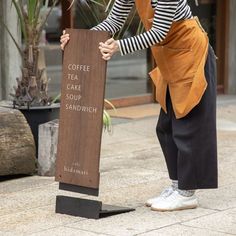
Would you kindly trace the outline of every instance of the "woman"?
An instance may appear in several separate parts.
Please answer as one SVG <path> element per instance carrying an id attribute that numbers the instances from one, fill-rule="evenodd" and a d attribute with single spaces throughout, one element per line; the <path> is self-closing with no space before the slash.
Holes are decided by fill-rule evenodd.
<path id="1" fill-rule="evenodd" d="M 120 40 L 110 39 L 98 45 L 104 60 L 110 60 L 115 52 L 119 52 L 123 55 L 146 48 L 151 47 L 153 55 L 158 66 L 150 74 L 156 86 L 156 98 L 162 107 L 156 129 L 157 134 L 166 162 L 169 176 L 172 181 L 171 186 L 166 188 L 159 196 L 147 200 L 146 205 L 157 211 L 170 211 L 195 208 L 199 205 L 195 193 L 195 189 L 217 188 L 217 155 L 216 132 L 216 72 L 215 55 L 208 41 L 208 37 L 197 19 L 193 18 L 191 10 L 186 0 L 116 0 L 108 17 L 102 23 L 91 29 L 96 30 L 104 30 L 114 34 L 123 26 L 134 4 L 147 31 L 136 36 Z M 69 40 L 69 35 L 64 32 L 61 38 L 61 45 L 62 51 Z"/>

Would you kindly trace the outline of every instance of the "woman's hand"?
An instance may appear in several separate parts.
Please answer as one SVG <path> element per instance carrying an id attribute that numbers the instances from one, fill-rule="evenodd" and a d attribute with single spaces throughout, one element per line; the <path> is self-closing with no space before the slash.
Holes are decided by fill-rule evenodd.
<path id="1" fill-rule="evenodd" d="M 65 30 L 63 30 L 63 33 L 60 38 L 61 45 L 61 49 L 64 50 L 64 49 L 70 38 L 69 39 L 69 35 L 68 33 L 67 35 Z"/>
<path id="2" fill-rule="evenodd" d="M 108 39 L 105 43 L 100 42 L 99 44 L 99 48 L 101 52 L 102 56 L 103 59 L 108 61 L 109 60 L 110 60 L 114 53 L 117 53 L 115 52 L 119 51 L 119 45 L 117 41 L 112 38 Z"/>

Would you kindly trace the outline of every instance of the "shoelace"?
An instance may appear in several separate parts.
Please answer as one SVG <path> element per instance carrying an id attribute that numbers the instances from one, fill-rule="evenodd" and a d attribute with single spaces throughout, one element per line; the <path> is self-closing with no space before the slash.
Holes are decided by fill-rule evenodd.
<path id="1" fill-rule="evenodd" d="M 170 187 L 166 189 L 161 192 L 160 196 L 162 197 L 169 196 L 172 191 L 173 193 L 173 189 L 174 188 Z"/>
<path id="2" fill-rule="evenodd" d="M 175 194 L 179 194 L 175 191 L 174 190 L 173 194 L 169 195 L 168 198 L 168 199 L 172 201 L 173 200 L 175 200 L 177 195 Z"/>

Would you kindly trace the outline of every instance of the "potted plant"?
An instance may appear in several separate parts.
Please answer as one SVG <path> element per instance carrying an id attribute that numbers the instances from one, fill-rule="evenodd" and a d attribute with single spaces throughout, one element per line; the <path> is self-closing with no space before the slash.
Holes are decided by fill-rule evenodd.
<path id="1" fill-rule="evenodd" d="M 21 69 L 22 73 L 20 78 L 16 78 L 17 84 L 14 88 L 15 93 L 11 94 L 13 98 L 13 103 L 7 105 L 21 110 L 25 116 L 32 130 L 37 148 L 38 138 L 38 125 L 54 119 L 59 118 L 59 109 L 60 105 L 59 103 L 55 103 L 56 99 L 54 99 L 48 95 L 48 88 L 49 80 L 45 75 L 45 67 L 41 67 L 39 64 L 39 59 L 41 50 L 40 43 L 41 36 L 48 17 L 54 7 L 58 1 L 54 0 L 51 1 L 51 6 L 49 6 L 49 0 L 44 1 L 40 0 L 12 0 L 12 4 L 15 8 L 19 19 L 23 38 L 23 42 L 21 46 L 14 37 L 9 29 L 3 21 L 3 23 L 6 29 L 13 41 L 21 57 L 22 64 Z"/>
<path id="2" fill-rule="evenodd" d="M 6 105 L 19 109 L 25 116 L 31 128 L 35 141 L 37 150 L 38 140 L 38 125 L 49 121 L 55 119 L 59 118 L 60 99 L 60 95 L 53 98 L 48 95 L 48 91 L 49 79 L 44 75 L 45 69 L 39 66 L 40 51 L 43 49 L 40 46 L 40 40 L 44 27 L 53 8 L 58 2 L 58 0 L 51 0 L 51 6 L 49 6 L 49 0 L 44 1 L 40 0 L 12 0 L 12 3 L 16 10 L 20 23 L 23 39 L 22 45 L 19 45 L 9 29 L 3 21 L 3 23 L 6 29 L 13 41 L 20 54 L 22 61 L 21 72 L 22 70 L 21 78 L 16 78 L 17 86 L 14 87 L 15 93 L 10 95 L 13 97 L 13 103 Z M 103 117 L 104 129 L 110 133 L 111 133 L 111 118 L 105 108 Z M 105 103 L 114 108 L 112 104 L 105 99 Z"/>

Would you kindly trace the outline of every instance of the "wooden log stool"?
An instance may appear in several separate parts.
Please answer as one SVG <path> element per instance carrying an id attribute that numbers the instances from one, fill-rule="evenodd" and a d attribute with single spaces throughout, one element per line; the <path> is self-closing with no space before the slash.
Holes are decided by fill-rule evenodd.
<path id="1" fill-rule="evenodd" d="M 35 146 L 32 133 L 30 128 L 23 114 L 19 110 L 15 109 L 0 107 L 0 176 L 12 175 L 21 174 L 31 174 L 35 173 L 36 165 Z"/>

